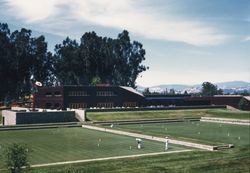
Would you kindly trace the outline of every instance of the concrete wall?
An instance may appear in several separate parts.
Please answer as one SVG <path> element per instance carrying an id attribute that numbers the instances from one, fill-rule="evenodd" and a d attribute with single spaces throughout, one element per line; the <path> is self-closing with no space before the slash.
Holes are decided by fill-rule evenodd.
<path id="1" fill-rule="evenodd" d="M 86 120 L 85 116 L 86 118 L 85 110 L 77 109 L 69 109 L 75 112 L 75 116 L 80 122 L 84 122 Z"/>
<path id="2" fill-rule="evenodd" d="M 18 107 L 11 107 L 11 110 L 16 111 L 29 111 L 29 109 L 28 108 Z"/>
<path id="3" fill-rule="evenodd" d="M 4 110 L 2 111 L 2 115 L 4 119 L 4 124 L 2 125 L 9 125 L 28 124 L 34 124 L 53 123 L 74 122 L 78 122 L 78 121 L 75 115 L 76 114 L 75 111 L 60 111 L 32 112 L 26 112 L 26 111 L 22 109 L 18 109 L 19 111 L 8 110 Z M 78 116 L 82 118 L 82 120 L 86 120 L 83 118 L 85 118 L 84 114 L 79 109 L 78 112 Z"/>
<path id="4" fill-rule="evenodd" d="M 9 110 L 3 110 L 2 112 L 2 116 L 4 119 L 3 125 L 16 125 L 16 112 Z"/>
<path id="5" fill-rule="evenodd" d="M 75 117 L 75 112 L 73 111 L 59 111 L 57 112 L 17 112 L 16 119 L 16 124 L 36 124 L 49 123 L 53 123 L 70 122 L 77 122 L 77 120 Z"/>

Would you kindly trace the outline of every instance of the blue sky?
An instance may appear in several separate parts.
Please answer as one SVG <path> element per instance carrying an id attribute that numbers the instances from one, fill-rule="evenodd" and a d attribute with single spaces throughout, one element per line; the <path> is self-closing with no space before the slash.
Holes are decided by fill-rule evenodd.
<path id="1" fill-rule="evenodd" d="M 137 81 L 137 85 L 150 86 L 161 84 L 199 84 L 205 81 L 216 82 L 230 81 L 237 80 L 250 81 L 250 0 L 136 0 L 0 0 L 0 22 L 7 22 L 12 30 L 23 27 L 31 29 L 35 35 L 45 35 L 49 45 L 49 49 L 53 50 L 54 45 L 61 42 L 67 36 L 74 39 L 79 39 L 83 33 L 94 30 L 100 35 L 115 38 L 124 28 L 130 32 L 131 40 L 136 40 L 141 42 L 146 50 L 146 61 L 143 63 L 151 68 L 142 74 Z"/>

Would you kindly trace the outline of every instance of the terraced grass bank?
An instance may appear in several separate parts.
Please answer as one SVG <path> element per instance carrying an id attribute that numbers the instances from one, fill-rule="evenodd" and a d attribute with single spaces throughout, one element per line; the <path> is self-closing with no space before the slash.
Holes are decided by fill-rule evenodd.
<path id="1" fill-rule="evenodd" d="M 240 119 L 250 119 L 250 111 L 235 111 L 224 109 L 194 109 L 192 110 L 170 110 L 150 111 L 146 111 L 116 112 L 87 112 L 87 118 L 92 121 L 101 121 L 122 120 L 134 120 L 138 119 L 167 118 L 182 118 L 187 117 L 192 118 L 211 117 L 233 118 Z"/>

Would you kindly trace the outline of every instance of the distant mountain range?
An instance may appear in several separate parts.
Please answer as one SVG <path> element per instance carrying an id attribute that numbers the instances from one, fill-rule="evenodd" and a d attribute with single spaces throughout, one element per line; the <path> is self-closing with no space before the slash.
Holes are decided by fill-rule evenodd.
<path id="1" fill-rule="evenodd" d="M 159 85 L 148 87 L 138 86 L 137 89 L 138 91 L 142 92 L 146 89 L 144 88 L 149 88 L 150 92 L 159 92 L 161 93 L 166 91 L 167 88 L 168 92 L 170 89 L 174 89 L 177 93 L 183 93 L 186 91 L 189 93 L 197 93 L 201 91 L 201 84 L 194 85 L 190 85 L 172 84 L 161 84 L 163 85 Z M 238 93 L 242 93 L 246 91 L 250 93 L 250 84 L 249 82 L 241 81 L 231 81 L 227 82 L 213 83 L 219 88 L 223 90 L 224 94 L 231 94 Z"/>

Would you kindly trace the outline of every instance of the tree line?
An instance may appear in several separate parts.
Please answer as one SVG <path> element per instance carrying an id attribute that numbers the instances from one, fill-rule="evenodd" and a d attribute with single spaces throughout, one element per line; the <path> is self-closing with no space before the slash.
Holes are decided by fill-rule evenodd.
<path id="1" fill-rule="evenodd" d="M 48 45 L 44 36 L 32 37 L 32 31 L 24 28 L 11 32 L 7 24 L 3 23 L 0 23 L 0 79 L 1 83 L 0 90 L 0 99 L 2 100 L 7 97 L 14 98 L 19 98 L 31 93 L 32 86 L 31 77 L 40 82 L 45 86 L 62 85 L 94 85 L 98 83 L 108 83 L 112 85 L 119 85 L 136 87 L 136 80 L 140 73 L 149 69 L 141 63 L 144 61 L 146 52 L 141 43 L 137 41 L 130 41 L 129 32 L 125 30 L 120 33 L 115 39 L 111 38 L 98 36 L 95 32 L 90 32 L 84 33 L 80 40 L 80 43 L 68 37 L 60 43 L 55 45 L 54 54 L 47 49 Z"/>

